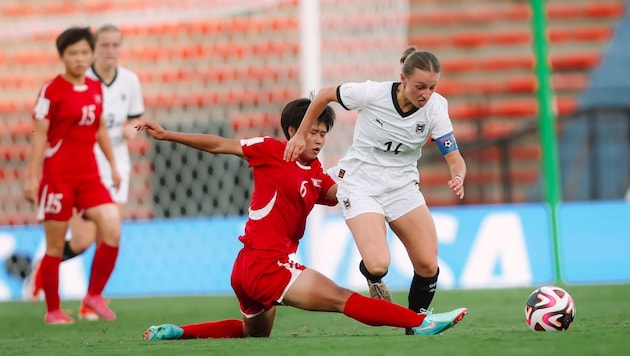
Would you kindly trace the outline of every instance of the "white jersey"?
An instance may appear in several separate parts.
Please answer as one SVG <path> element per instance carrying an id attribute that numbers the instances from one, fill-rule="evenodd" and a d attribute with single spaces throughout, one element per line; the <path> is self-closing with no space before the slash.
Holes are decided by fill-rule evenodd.
<path id="1" fill-rule="evenodd" d="M 122 203 L 127 203 L 131 169 L 131 165 L 128 148 L 123 135 L 123 126 L 128 119 L 140 117 L 144 112 L 144 105 L 139 78 L 134 72 L 122 67 L 117 67 L 114 79 L 109 85 L 105 83 L 99 78 L 92 67 L 87 70 L 86 75 L 101 81 L 103 92 L 103 118 L 106 124 L 112 146 L 112 150 L 115 157 L 118 171 L 122 181 L 119 189 L 112 189 L 113 185 L 109 163 L 98 145 L 95 146 L 95 152 L 102 181 L 110 191 L 115 202 Z"/>
<path id="2" fill-rule="evenodd" d="M 403 113 L 396 98 L 396 90 L 400 83 L 391 81 L 383 82 L 366 81 L 361 83 L 346 83 L 337 88 L 338 101 L 346 110 L 358 110 L 352 144 L 337 165 L 329 170 L 329 174 L 334 178 L 341 188 L 351 191 L 361 192 L 370 195 L 379 195 L 418 181 L 419 177 L 417 163 L 421 156 L 421 148 L 431 138 L 435 139 L 454 131 L 449 117 L 447 100 L 438 93 L 434 93 L 424 107 Z"/>

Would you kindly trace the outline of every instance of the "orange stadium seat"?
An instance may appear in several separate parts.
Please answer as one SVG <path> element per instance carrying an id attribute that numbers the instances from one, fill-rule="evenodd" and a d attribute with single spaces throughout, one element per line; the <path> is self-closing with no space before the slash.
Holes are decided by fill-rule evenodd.
<path id="1" fill-rule="evenodd" d="M 557 73 L 552 76 L 552 83 L 554 89 L 563 91 L 567 90 L 574 91 L 580 91 L 586 88 L 588 84 L 588 73 Z"/>
<path id="2" fill-rule="evenodd" d="M 12 120 L 7 123 L 7 131 L 11 137 L 16 138 L 14 137 L 29 136 L 33 133 L 33 124 L 32 120 L 25 119 L 27 120 Z"/>
<path id="3" fill-rule="evenodd" d="M 0 181 L 5 182 L 21 182 L 22 178 L 21 173 L 22 169 L 17 167 L 6 167 L 4 168 L 0 168 Z"/>
<path id="4" fill-rule="evenodd" d="M 2 144 L 0 147 L 0 158 L 6 161 L 22 162 L 26 160 L 27 154 L 29 147 L 27 144 Z"/>
<path id="5" fill-rule="evenodd" d="M 525 69 L 529 70 L 533 68 L 534 61 L 531 56 L 505 56 L 496 56 L 485 58 L 480 61 L 480 65 L 481 69 L 486 70 L 504 70 L 521 69 Z"/>
<path id="6" fill-rule="evenodd" d="M 489 43 L 489 34 L 485 32 L 475 31 L 462 31 L 452 36 L 451 41 L 455 46 L 460 47 L 474 47 L 484 45 Z"/>
<path id="7" fill-rule="evenodd" d="M 563 28 L 549 28 L 547 32 L 548 34 L 548 38 L 550 42 L 555 43 L 567 42 L 571 40 L 572 40 L 573 35 L 572 31 L 568 31 L 567 29 Z"/>
<path id="8" fill-rule="evenodd" d="M 433 49 L 443 47 L 447 45 L 448 41 L 445 40 L 443 36 L 439 36 L 435 35 L 428 36 L 423 34 L 417 35 L 409 37 L 409 43 L 416 46 L 417 48 L 424 49 Z"/>
<path id="9" fill-rule="evenodd" d="M 454 104 L 449 106 L 449 115 L 454 118 L 460 120 L 473 119 L 477 119 L 485 117 L 488 115 L 488 109 L 484 105 L 473 103 L 464 103 L 466 102 Z"/>
<path id="10" fill-rule="evenodd" d="M 560 56 L 556 56 L 551 58 L 551 68 L 555 70 L 574 69 L 591 69 L 595 67 L 599 62 L 600 58 L 600 53 L 586 52 L 584 53 L 578 53 L 564 54 Z"/>
<path id="11" fill-rule="evenodd" d="M 505 83 L 507 91 L 514 93 L 531 93 L 535 91 L 537 87 L 537 81 L 535 77 L 530 75 L 521 76 L 513 77 L 506 79 L 506 83 Z"/>
<path id="12" fill-rule="evenodd" d="M 519 44 L 530 43 L 532 39 L 531 34 L 529 30 L 502 30 L 500 31 L 494 31 L 486 36 L 489 36 L 489 41 L 494 44 L 505 45 L 514 45 Z"/>
<path id="13" fill-rule="evenodd" d="M 2 15 L 11 18 L 32 16 L 38 13 L 39 6 L 23 2 L 16 4 L 12 4 L 7 6 L 3 6 Z"/>
<path id="14" fill-rule="evenodd" d="M 574 113 L 578 110 L 578 105 L 577 98 L 573 97 L 565 97 L 563 98 L 557 98 L 556 100 L 557 114 L 563 116 L 569 115 Z"/>
<path id="15" fill-rule="evenodd" d="M 534 117 L 537 113 L 537 102 L 533 99 L 506 99 L 504 100 L 496 101 L 490 103 L 489 111 L 489 115 L 501 117 L 530 118 Z"/>
<path id="16" fill-rule="evenodd" d="M 608 26 L 586 26 L 574 29 L 573 30 L 573 38 L 580 41 L 607 41 L 612 38 L 613 34 L 613 29 Z"/>
<path id="17" fill-rule="evenodd" d="M 529 20 L 531 14 L 531 10 L 529 5 L 520 3 L 511 3 L 507 8 L 503 9 L 502 14 L 502 19 L 509 21 L 524 21 Z"/>
<path id="18" fill-rule="evenodd" d="M 625 11 L 626 5 L 623 1 L 595 1 L 588 4 L 585 12 L 587 16 L 594 18 L 618 18 L 622 17 Z"/>
<path id="19" fill-rule="evenodd" d="M 469 72 L 477 69 L 477 62 L 473 61 L 468 58 L 449 58 L 441 60 L 441 66 L 443 72 L 450 72 L 454 73 L 465 72 Z"/>
<path id="20" fill-rule="evenodd" d="M 474 7 L 469 10 L 465 11 L 462 15 L 462 22 L 468 24 L 486 24 L 498 21 L 500 18 L 500 14 L 501 13 L 490 7 L 484 7 L 474 8 Z"/>
<path id="21" fill-rule="evenodd" d="M 546 5 L 546 13 L 549 19 L 554 20 L 558 19 L 561 20 L 574 19 L 582 17 L 584 14 L 584 8 L 571 2 L 548 2 Z"/>

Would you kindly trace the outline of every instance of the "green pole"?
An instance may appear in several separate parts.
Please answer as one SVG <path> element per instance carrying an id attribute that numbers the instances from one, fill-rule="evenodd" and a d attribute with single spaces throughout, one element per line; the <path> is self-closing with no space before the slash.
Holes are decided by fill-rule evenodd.
<path id="1" fill-rule="evenodd" d="M 543 190 L 545 199 L 549 207 L 552 232 L 552 242 L 555 276 L 557 282 L 562 282 L 559 246 L 558 209 L 562 193 L 560 184 L 559 163 L 557 144 L 556 117 L 552 105 L 553 94 L 550 82 L 550 71 L 548 57 L 548 47 L 545 6 L 545 0 L 531 0 L 533 43 L 535 54 L 535 70 L 538 81 L 537 95 L 539 111 L 538 115 L 539 129 L 539 137 L 541 146 L 542 158 Z"/>

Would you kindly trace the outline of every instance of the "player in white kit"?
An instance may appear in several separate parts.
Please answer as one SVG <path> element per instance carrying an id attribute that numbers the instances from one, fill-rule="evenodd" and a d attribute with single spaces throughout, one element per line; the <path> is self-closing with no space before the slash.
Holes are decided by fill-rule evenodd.
<path id="1" fill-rule="evenodd" d="M 100 27 L 95 33 L 95 42 L 94 61 L 91 67 L 86 71 L 86 76 L 100 80 L 103 93 L 103 118 L 106 124 L 121 181 L 119 189 L 115 188 L 112 181 L 111 168 L 100 148 L 95 145 L 95 152 L 102 181 L 108 189 L 122 216 L 128 199 L 131 169 L 130 157 L 126 141 L 135 137 L 137 132 L 133 127 L 144 112 L 144 105 L 139 77 L 130 70 L 119 66 L 118 62 L 122 43 L 122 33 L 116 25 L 107 24 Z M 93 223 L 82 218 L 79 214 L 75 214 L 70 221 L 71 238 L 65 244 L 63 256 L 64 261 L 83 253 L 96 239 L 96 228 Z M 38 282 L 39 266 L 37 264 L 27 284 L 27 292 L 29 299 L 37 299 L 41 287 Z M 97 320 L 98 316 L 91 310 L 82 305 L 79 311 L 79 319 Z"/>
<path id="2" fill-rule="evenodd" d="M 391 258 L 386 238 L 386 222 L 403 243 L 413 264 L 414 272 L 408 298 L 409 308 L 421 313 L 428 309 L 435 292 L 439 271 L 437 255 L 437 234 L 433 220 L 420 189 L 420 177 L 417 166 L 422 146 L 429 141 L 435 141 L 449 166 L 451 177 L 446 183 L 461 200 L 464 196 L 465 162 L 458 149 L 448 111 L 447 99 L 435 92 L 440 76 L 440 63 L 433 53 L 417 50 L 412 46 L 403 53 L 400 82 L 376 82 L 348 83 L 320 90 L 306 114 L 298 133 L 288 142 L 284 158 L 291 161 L 303 149 L 306 130 L 325 106 L 334 101 L 339 103 L 347 110 L 358 110 L 352 145 L 341 160 L 327 172 L 338 182 L 338 201 L 362 258 L 359 268 L 367 280 L 372 298 L 392 299 L 382 279 L 387 273 Z"/>

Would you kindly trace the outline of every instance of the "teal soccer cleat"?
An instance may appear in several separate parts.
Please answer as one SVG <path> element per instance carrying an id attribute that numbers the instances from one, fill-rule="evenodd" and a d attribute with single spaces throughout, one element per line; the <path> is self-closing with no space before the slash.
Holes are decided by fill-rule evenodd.
<path id="1" fill-rule="evenodd" d="M 178 339 L 184 334 L 183 329 L 176 325 L 172 324 L 161 324 L 163 325 L 151 326 L 145 331 L 144 336 L 144 340 L 165 340 Z"/>
<path id="2" fill-rule="evenodd" d="M 410 329 L 411 333 L 409 334 L 420 335 L 436 335 L 450 328 L 462 320 L 467 313 L 468 315 L 468 309 L 464 308 L 459 308 L 449 312 L 432 314 L 431 312 L 425 311 L 424 313 L 426 316 L 421 325 Z"/>

